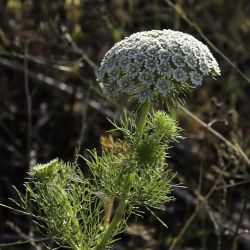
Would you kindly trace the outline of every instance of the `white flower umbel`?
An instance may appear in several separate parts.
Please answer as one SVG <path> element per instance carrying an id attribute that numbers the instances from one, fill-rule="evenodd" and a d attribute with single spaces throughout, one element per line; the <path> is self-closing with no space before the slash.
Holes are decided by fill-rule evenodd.
<path id="1" fill-rule="evenodd" d="M 108 96 L 114 97 L 120 94 L 125 93 L 138 98 L 140 102 L 148 101 L 160 96 L 165 97 L 169 95 L 173 92 L 177 93 L 183 90 L 182 86 L 196 86 L 201 84 L 204 76 L 209 75 L 215 76 L 220 75 L 220 70 L 218 64 L 211 53 L 207 46 L 190 35 L 178 31 L 166 30 L 153 30 L 151 31 L 139 32 L 127 37 L 113 46 L 106 54 L 99 69 L 98 82 L 102 82 L 105 90 Z"/>

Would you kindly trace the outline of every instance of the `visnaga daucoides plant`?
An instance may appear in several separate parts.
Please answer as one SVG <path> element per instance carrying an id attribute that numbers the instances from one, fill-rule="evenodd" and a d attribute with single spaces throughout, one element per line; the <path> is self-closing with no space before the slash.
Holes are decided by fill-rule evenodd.
<path id="1" fill-rule="evenodd" d="M 32 216 L 34 222 L 41 234 L 45 235 L 55 242 L 57 246 L 65 246 L 75 250 L 94 250 L 111 249 L 116 235 L 126 228 L 126 221 L 131 212 L 141 206 L 149 208 L 173 200 L 171 183 L 174 175 L 168 167 L 166 160 L 170 143 L 180 138 L 180 129 L 176 120 L 163 111 L 152 111 L 153 104 L 157 101 L 171 101 L 175 103 L 182 101 L 187 91 L 201 84 L 205 76 L 210 75 L 214 77 L 220 75 L 220 70 L 218 65 L 207 46 L 190 35 L 181 32 L 169 30 L 154 30 L 143 32 L 135 33 L 114 45 L 106 54 L 101 64 L 99 71 L 98 81 L 109 97 L 116 97 L 121 94 L 125 94 L 130 98 L 134 98 L 140 106 L 139 111 L 132 114 L 125 109 L 119 121 L 111 121 L 115 130 L 120 131 L 120 139 L 112 139 L 109 147 L 103 147 L 102 153 L 98 154 L 96 150 L 90 150 L 89 155 L 85 160 L 91 172 L 91 176 L 86 178 L 76 164 L 66 163 L 56 159 L 46 164 L 37 165 L 31 169 L 25 184 L 26 194 L 20 196 L 19 206 Z"/>

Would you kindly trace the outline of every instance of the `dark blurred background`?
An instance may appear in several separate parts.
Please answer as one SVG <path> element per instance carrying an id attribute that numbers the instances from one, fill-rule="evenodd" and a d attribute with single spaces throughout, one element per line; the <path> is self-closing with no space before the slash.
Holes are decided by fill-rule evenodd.
<path id="1" fill-rule="evenodd" d="M 169 166 L 179 174 L 174 182 L 183 184 L 186 188 L 174 188 L 176 201 L 160 205 L 160 210 L 149 211 L 141 208 L 144 213 L 144 219 L 131 216 L 127 229 L 121 236 L 121 241 L 115 244 L 116 249 L 156 250 L 179 249 L 196 249 L 223 250 L 250 249 L 250 203 L 249 199 L 250 163 L 250 99 L 250 0 L 181 0 L 177 1 L 161 0 L 150 1 L 142 0 L 40 0 L 0 0 L 0 203 L 10 205 L 8 198 L 18 199 L 12 184 L 21 190 L 28 169 L 37 163 L 46 162 L 53 158 L 58 157 L 66 161 L 74 161 L 76 144 L 81 154 L 85 154 L 87 148 L 100 147 L 100 139 L 111 127 L 105 117 L 115 117 L 121 110 L 126 101 L 122 100 L 111 101 L 105 97 L 96 81 L 96 72 L 103 56 L 114 43 L 135 32 L 154 29 L 173 29 L 188 33 L 207 44 L 218 61 L 223 75 L 217 79 L 206 79 L 205 83 L 188 96 L 186 100 L 186 108 L 171 109 L 171 113 L 180 121 L 185 139 L 171 148 L 170 153 Z M 0 207 L 0 244 L 37 238 L 30 230 L 30 219 L 12 210 Z M 40 243 L 33 242 L 23 245 L 9 246 L 8 249 L 43 249 Z M 156 217 L 167 223 L 168 229 Z"/>

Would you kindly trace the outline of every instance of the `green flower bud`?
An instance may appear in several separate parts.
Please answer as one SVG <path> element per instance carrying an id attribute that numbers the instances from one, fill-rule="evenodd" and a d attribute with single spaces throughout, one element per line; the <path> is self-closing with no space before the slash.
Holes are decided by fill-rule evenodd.
<path id="1" fill-rule="evenodd" d="M 148 136 L 142 140 L 139 144 L 136 149 L 136 160 L 141 168 L 155 168 L 163 166 L 165 161 L 166 153 L 166 147 L 162 144 L 152 136 Z"/>
<path id="2" fill-rule="evenodd" d="M 171 117 L 164 112 L 163 111 L 159 111 L 155 113 L 154 112 L 152 119 L 152 124 L 155 132 L 154 133 L 164 140 L 173 140 L 179 137 L 179 133 L 180 129 L 176 120 Z"/>
<path id="3" fill-rule="evenodd" d="M 64 172 L 66 168 L 66 164 L 63 163 L 63 162 L 56 158 L 45 164 L 38 164 L 31 168 L 30 175 L 33 179 L 40 180 L 55 178 L 58 173 L 63 171 Z"/>

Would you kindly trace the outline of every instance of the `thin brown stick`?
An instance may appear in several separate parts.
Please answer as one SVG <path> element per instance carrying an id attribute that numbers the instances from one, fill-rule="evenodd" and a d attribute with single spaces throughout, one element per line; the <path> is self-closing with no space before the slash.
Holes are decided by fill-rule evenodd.
<path id="1" fill-rule="evenodd" d="M 25 44 L 24 57 L 24 83 L 25 93 L 27 108 L 27 161 L 28 169 L 29 171 L 31 161 L 30 157 L 31 145 L 31 140 L 32 122 L 31 118 L 32 114 L 32 104 L 29 86 L 29 74 L 28 61 L 27 56 L 28 58 L 28 43 Z"/>
<path id="2" fill-rule="evenodd" d="M 236 227 L 235 230 L 233 237 L 233 241 L 234 240 L 237 238 L 239 230 L 243 220 L 245 214 L 247 209 L 247 205 L 249 201 L 249 196 L 246 196 L 244 200 L 243 206 L 241 212 L 240 211 L 240 216 Z"/>
<path id="3" fill-rule="evenodd" d="M 40 250 L 42 249 L 41 245 L 35 243 L 36 241 L 40 241 L 45 239 L 35 239 L 32 237 L 26 234 L 16 225 L 12 222 L 10 221 L 6 221 L 6 225 L 14 231 L 21 237 L 27 241 L 21 242 L 19 241 L 15 243 L 5 244 L 1 245 L 2 247 L 7 246 L 12 246 L 16 244 L 19 244 L 30 243 L 35 249 Z"/>
<path id="4" fill-rule="evenodd" d="M 204 167 L 205 154 L 203 154 L 202 157 L 201 161 L 199 174 L 198 185 L 198 195 L 201 196 L 202 194 L 202 187 Z M 205 138 L 207 138 L 207 131 L 206 129 Z M 205 143 L 205 139 L 203 143 L 203 148 L 205 148 L 204 143 Z"/>
<path id="5" fill-rule="evenodd" d="M 180 26 L 180 21 L 181 17 L 177 11 L 174 16 L 174 28 L 175 30 L 179 30 Z M 176 5 L 177 6 L 179 7 L 180 6 L 183 4 L 183 0 L 177 0 Z"/>
<path id="6" fill-rule="evenodd" d="M 169 248 L 169 250 L 174 250 L 181 239 L 186 232 L 189 227 L 202 208 L 206 205 L 208 201 L 212 194 L 216 191 L 216 187 L 220 181 L 223 172 L 222 170 L 220 174 L 208 192 L 205 197 L 201 196 L 197 198 L 199 198 L 199 202 L 197 204 L 195 209 L 191 215 L 182 227 L 180 231 L 176 237 L 174 238 L 173 242 Z"/>
<path id="7" fill-rule="evenodd" d="M 48 67 L 52 67 L 57 70 L 70 73 L 74 73 L 74 70 L 70 67 L 66 65 L 62 65 L 56 62 L 54 62 L 46 58 L 32 55 L 30 54 L 26 55 L 14 52 L 9 53 L 9 52 L 4 51 L 0 51 L 0 55 L 3 56 L 10 58 L 15 58 L 24 60 L 26 58 L 29 62 L 44 66 Z"/>
<path id="8" fill-rule="evenodd" d="M 84 96 L 84 92 L 80 87 L 77 92 L 78 93 L 75 93 L 73 87 L 71 87 L 69 83 L 67 84 L 63 82 L 60 82 L 53 78 L 49 76 L 29 70 L 28 72 L 28 76 L 38 82 L 44 83 L 43 84 L 54 88 L 68 95 L 73 95 L 73 94 L 77 95 L 75 96 L 77 100 L 82 101 Z M 101 106 L 101 104 L 95 100 L 90 98 L 89 97 L 88 102 L 85 102 L 87 105 L 101 113 L 115 120 L 117 119 L 117 117 L 115 113 Z M 21 72 L 24 72 L 24 66 L 16 62 L 10 61 L 9 59 L 3 58 L 0 57 L 0 64 L 13 70 Z"/>
<path id="9" fill-rule="evenodd" d="M 238 144 L 234 144 L 227 139 L 217 131 L 210 126 L 204 122 L 194 114 L 192 113 L 184 107 L 180 105 L 180 109 L 186 114 L 190 117 L 196 122 L 212 134 L 216 137 L 222 141 L 229 147 L 233 149 L 237 154 L 241 156 L 244 161 L 250 166 L 250 160 L 248 157 L 240 147 Z"/>
<path id="10" fill-rule="evenodd" d="M 233 184 L 228 184 L 223 186 L 219 186 L 215 189 L 220 190 L 218 189 L 232 188 L 237 186 L 246 184 L 250 183 L 250 181 L 239 181 L 241 182 L 237 182 Z"/>
<path id="11" fill-rule="evenodd" d="M 90 66 L 94 69 L 95 73 L 96 74 L 97 74 L 98 66 L 95 62 L 93 62 L 83 50 L 79 47 L 77 45 L 74 41 L 72 37 L 68 31 L 67 33 L 66 27 L 62 27 L 62 32 L 63 30 L 66 39 L 72 47 L 75 52 L 80 55 L 81 55 L 85 62 L 87 62 L 89 65 Z"/>
<path id="12" fill-rule="evenodd" d="M 87 123 L 86 121 L 88 109 L 88 105 L 84 105 L 84 101 L 87 102 L 88 102 L 89 98 L 89 90 L 87 90 L 86 96 L 82 102 L 82 115 L 81 128 L 79 138 L 79 148 L 81 149 L 84 139 L 85 132 L 87 127 Z"/>
<path id="13" fill-rule="evenodd" d="M 173 242 L 169 248 L 169 250 L 173 250 L 177 248 L 176 247 L 178 243 L 193 221 L 199 212 L 201 207 L 201 206 L 198 208 L 196 208 L 189 218 L 185 223 L 181 229 L 181 230 L 177 236 L 177 237 L 174 238 Z"/>

